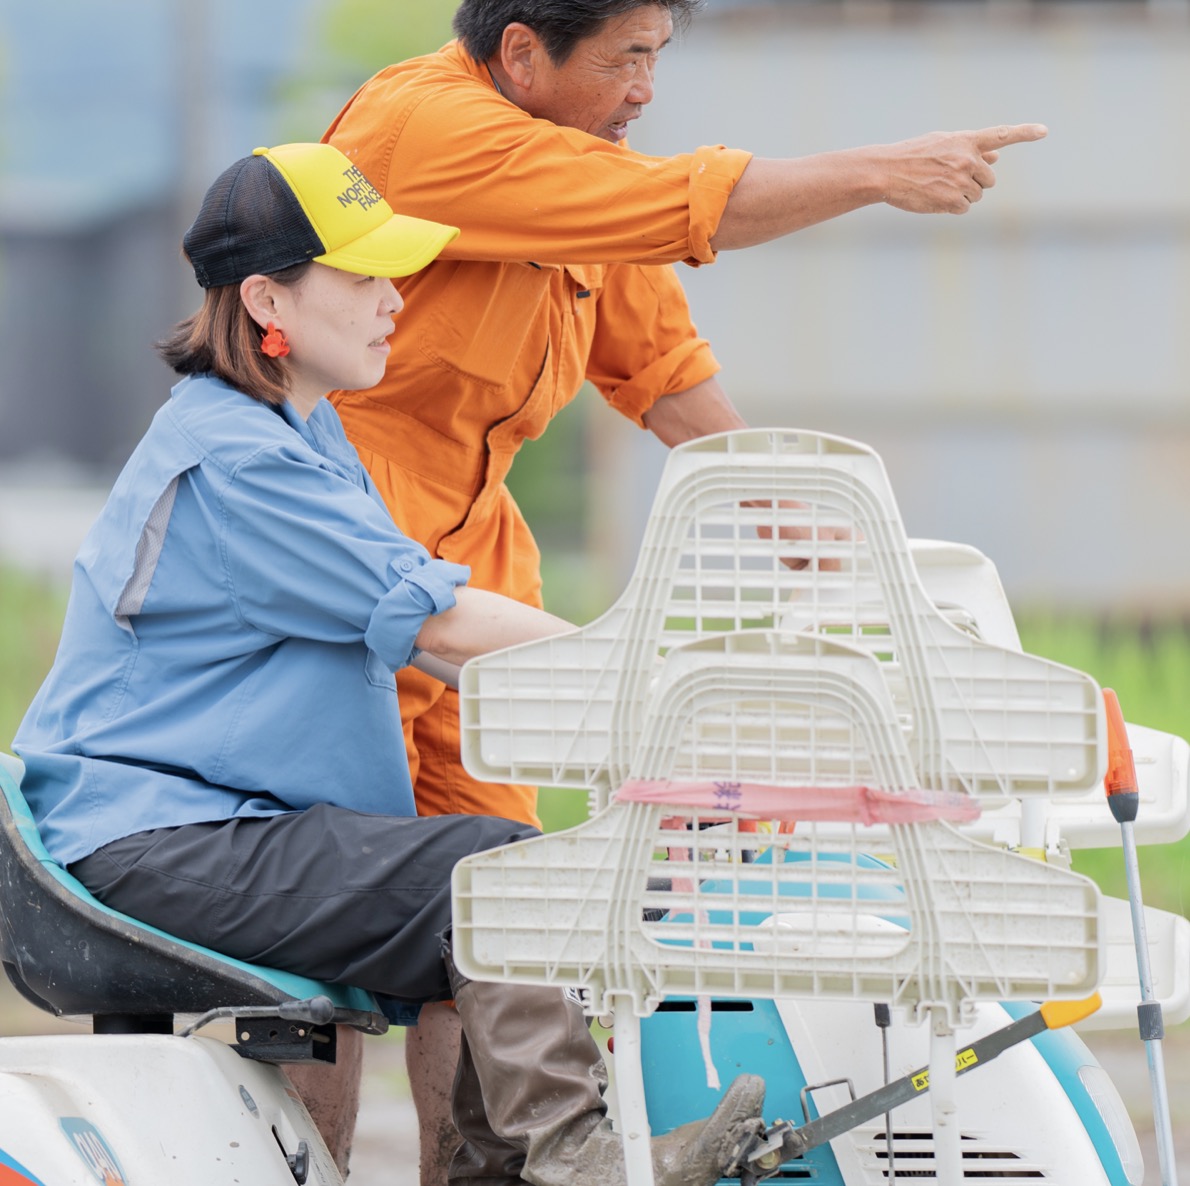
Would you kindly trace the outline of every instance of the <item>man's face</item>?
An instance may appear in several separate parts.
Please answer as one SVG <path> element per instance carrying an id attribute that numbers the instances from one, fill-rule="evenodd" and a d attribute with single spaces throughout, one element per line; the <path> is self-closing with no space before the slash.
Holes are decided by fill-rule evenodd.
<path id="1" fill-rule="evenodd" d="M 628 124 L 653 97 L 653 78 L 658 54 L 672 37 L 673 21 L 667 9 L 647 3 L 605 23 L 598 32 L 579 42 L 568 59 L 561 66 L 553 64 L 543 52 L 525 107 L 534 116 L 596 135 L 615 144 L 625 138 Z"/>

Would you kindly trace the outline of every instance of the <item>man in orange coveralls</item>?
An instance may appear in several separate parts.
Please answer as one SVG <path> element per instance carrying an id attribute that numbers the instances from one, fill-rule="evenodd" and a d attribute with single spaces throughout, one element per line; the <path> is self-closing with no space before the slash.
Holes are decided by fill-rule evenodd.
<path id="1" fill-rule="evenodd" d="M 635 153 L 624 144 L 627 128 L 652 98 L 657 55 L 698 5 L 698 0 L 464 0 L 454 18 L 458 38 L 440 51 L 385 68 L 354 95 L 324 136 L 354 161 L 396 210 L 461 227 L 461 236 L 437 261 L 399 285 L 406 306 L 384 381 L 371 391 L 332 396 L 344 425 L 397 521 L 435 556 L 471 565 L 473 584 L 540 606 L 539 553 L 503 481 L 523 440 L 536 438 L 588 378 L 612 407 L 671 444 L 744 425 L 717 379 L 718 363 L 693 327 L 673 263 L 711 264 L 719 250 L 759 244 L 863 206 L 882 202 L 917 213 L 963 213 L 995 182 L 991 167 L 1001 147 L 1046 135 L 1040 124 L 928 135 L 910 141 L 785 160 L 763 160 L 719 145 L 664 159 Z M 419 813 L 483 813 L 536 823 L 536 788 L 478 783 L 460 768 L 457 696 L 427 676 L 408 668 L 397 680 Z M 448 1010 L 428 1007 L 407 1041 L 410 1074 L 421 1120 L 423 1185 L 446 1181 L 435 1147 L 450 1130 L 445 1107 L 455 1060 L 440 1031 L 451 1028 Z"/>

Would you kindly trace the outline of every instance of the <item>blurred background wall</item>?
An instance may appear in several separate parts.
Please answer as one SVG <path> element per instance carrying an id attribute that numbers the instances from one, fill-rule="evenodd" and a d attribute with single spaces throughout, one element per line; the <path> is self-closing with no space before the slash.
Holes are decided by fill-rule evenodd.
<path id="1" fill-rule="evenodd" d="M 1190 550 L 1181 546 L 1190 479 L 1190 0 L 967 0 L 963 3 L 857 0 L 751 3 L 712 0 L 687 36 L 662 56 L 657 99 L 631 131 L 635 148 L 663 154 L 719 141 L 770 155 L 794 155 L 958 127 L 1040 120 L 1051 127 L 1049 141 L 1007 149 L 998 168 L 999 186 L 966 218 L 922 218 L 876 207 L 698 270 L 680 268 L 698 323 L 723 361 L 725 383 L 749 421 L 833 431 L 871 443 L 886 459 L 910 534 L 972 542 L 997 561 L 1014 602 L 1163 614 L 1190 612 Z M 261 143 L 318 136 L 343 100 L 376 67 L 444 41 L 454 0 L 290 0 L 283 6 L 233 0 L 57 0 L 50 6 L 1 0 L 0 30 L 0 490 L 51 478 L 105 485 L 136 441 L 171 381 L 150 343 L 197 302 L 177 245 L 205 186 L 224 165 Z M 624 584 L 664 450 L 588 396 L 517 463 L 516 485 L 564 583 L 577 567 L 605 603 Z"/>
<path id="2" fill-rule="evenodd" d="M 697 321 L 724 363 L 724 379 L 750 422 L 801 426 L 851 436 L 872 444 L 886 460 L 910 533 L 972 542 L 996 560 L 1013 600 L 1168 611 L 1185 605 L 1190 583 L 1190 549 L 1181 546 L 1190 490 L 1190 5 L 1029 3 L 904 4 L 883 3 L 719 5 L 663 63 L 655 108 L 631 130 L 634 147 L 664 154 L 701 141 L 739 144 L 762 155 L 785 156 L 908 137 L 929 130 L 1036 121 L 1050 126 L 1047 142 L 1008 148 L 997 167 L 999 185 L 965 218 L 921 218 L 882 208 L 864 210 L 760 249 L 722 255 L 716 266 L 683 273 Z"/>
<path id="3" fill-rule="evenodd" d="M 206 187 L 227 163 L 277 136 L 285 118 L 279 105 L 282 84 L 310 37 L 314 0 L 289 0 L 284 8 L 225 0 L 114 0 L 100 4 L 69 0 L 40 5 L 3 0 L 0 15 L 0 465 L 66 473 L 74 467 L 106 474 L 121 465 L 166 393 L 170 375 L 152 354 L 151 343 L 197 304 L 197 288 L 178 258 L 180 238 Z"/>

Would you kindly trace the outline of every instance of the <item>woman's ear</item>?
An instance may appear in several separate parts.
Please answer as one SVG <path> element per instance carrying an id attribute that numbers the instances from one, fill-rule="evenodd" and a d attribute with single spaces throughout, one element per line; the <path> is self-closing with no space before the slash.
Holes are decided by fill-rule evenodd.
<path id="1" fill-rule="evenodd" d="M 275 321 L 277 317 L 276 286 L 270 278 L 264 275 L 254 274 L 243 280 L 240 286 L 240 297 L 247 311 L 254 321 L 263 329 L 271 321 Z"/>

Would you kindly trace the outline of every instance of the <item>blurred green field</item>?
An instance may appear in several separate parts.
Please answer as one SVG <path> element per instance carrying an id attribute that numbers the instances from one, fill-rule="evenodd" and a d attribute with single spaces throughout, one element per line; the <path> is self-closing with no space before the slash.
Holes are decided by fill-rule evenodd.
<path id="1" fill-rule="evenodd" d="M 1091 673 L 1103 686 L 1115 688 L 1127 720 L 1184 736 L 1190 735 L 1190 621 L 1105 618 L 1040 612 L 1023 614 L 1019 622 L 1024 648 Z M 20 574 L 0 569 L 0 743 L 7 748 L 25 709 L 52 661 L 65 604 L 65 591 Z M 1190 916 L 1190 837 L 1177 844 L 1141 848 L 1140 865 L 1146 903 Z M 1075 852 L 1074 867 L 1095 879 L 1105 892 L 1125 898 L 1127 891 L 1119 848 Z M 558 567 L 547 573 L 547 589 L 552 589 L 551 608 L 584 622 L 601 607 L 586 607 L 586 612 L 575 612 L 584 587 L 580 570 L 575 565 Z M 559 830 L 586 818 L 586 792 L 544 788 L 540 810 L 547 830 Z"/>
<path id="2" fill-rule="evenodd" d="M 27 706 L 53 661 L 66 602 L 65 591 L 0 566 L 0 747 L 7 750 Z"/>
<path id="3" fill-rule="evenodd" d="M 1022 615 L 1018 623 L 1024 648 L 1092 674 L 1103 687 L 1114 688 L 1126 720 L 1190 738 L 1190 620 L 1072 616 L 1051 614 Z M 1146 904 L 1190 916 L 1190 837 L 1176 844 L 1141 847 L 1138 852 L 1143 894 Z M 1128 897 L 1120 848 L 1075 851 L 1073 868 L 1092 877 L 1106 893 L 1119 897 Z"/>

